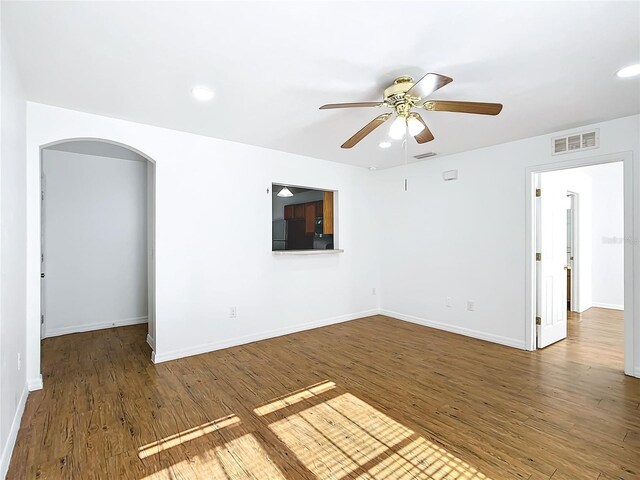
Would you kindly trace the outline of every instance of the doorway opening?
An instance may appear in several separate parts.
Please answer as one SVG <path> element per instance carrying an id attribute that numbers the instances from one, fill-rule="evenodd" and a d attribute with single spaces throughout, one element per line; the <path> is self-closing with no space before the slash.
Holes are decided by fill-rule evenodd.
<path id="1" fill-rule="evenodd" d="M 609 337 L 607 346 L 618 346 L 617 356 L 608 352 L 609 365 L 633 375 L 633 243 L 624 241 L 632 233 L 631 158 L 628 153 L 547 165 L 528 169 L 527 232 L 527 308 L 527 346 L 529 350 L 542 349 L 557 344 L 572 345 L 579 341 L 600 341 L 604 331 Z"/>
<path id="2" fill-rule="evenodd" d="M 155 163 L 145 155 L 125 145 L 98 139 L 76 139 L 57 142 L 41 148 L 40 168 L 41 180 L 41 292 L 40 296 L 41 324 L 41 339 L 108 328 L 147 324 L 147 343 L 155 351 Z"/>

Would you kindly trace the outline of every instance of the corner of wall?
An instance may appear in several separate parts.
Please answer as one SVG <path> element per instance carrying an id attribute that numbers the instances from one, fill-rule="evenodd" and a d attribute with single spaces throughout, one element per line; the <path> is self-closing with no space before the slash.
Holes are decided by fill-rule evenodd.
<path id="1" fill-rule="evenodd" d="M 2 454 L 0 458 L 0 478 L 5 478 L 7 474 L 9 467 L 13 451 L 17 438 L 23 413 L 26 405 L 29 391 L 26 384 L 19 399 L 19 400 L 13 420 L 10 427 L 9 435 L 2 451 Z"/>
<path id="2" fill-rule="evenodd" d="M 28 391 L 35 391 L 43 389 L 43 379 L 42 375 L 38 375 L 38 376 L 31 378 L 30 377 L 27 381 L 27 385 Z"/>

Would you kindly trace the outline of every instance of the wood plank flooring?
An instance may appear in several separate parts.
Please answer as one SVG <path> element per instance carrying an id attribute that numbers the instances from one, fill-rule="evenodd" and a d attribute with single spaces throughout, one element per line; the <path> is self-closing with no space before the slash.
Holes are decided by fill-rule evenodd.
<path id="1" fill-rule="evenodd" d="M 143 325 L 51 338 L 42 342 L 44 389 L 30 394 L 7 478 L 14 479 L 317 479 L 525 479 L 536 480 L 640 478 L 640 380 L 622 375 L 622 312 L 593 309 L 570 318 L 569 339 L 537 352 L 520 351 L 384 317 L 376 316 L 153 366 Z"/>

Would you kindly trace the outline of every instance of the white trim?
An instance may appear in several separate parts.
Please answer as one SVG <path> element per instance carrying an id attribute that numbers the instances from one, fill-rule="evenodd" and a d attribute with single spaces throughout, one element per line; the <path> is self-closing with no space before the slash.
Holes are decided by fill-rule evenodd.
<path id="1" fill-rule="evenodd" d="M 605 303 L 592 302 L 592 307 L 617 310 L 624 311 L 624 305 L 609 304 Z"/>
<path id="2" fill-rule="evenodd" d="M 204 344 L 166 352 L 160 354 L 154 350 L 152 354 L 152 359 L 153 363 L 160 363 L 190 356 L 197 355 L 223 349 L 272 338 L 317 328 L 379 314 L 381 312 L 377 309 L 372 309 L 351 314 L 343 315 L 274 330 L 238 337 L 223 341 Z"/>
<path id="3" fill-rule="evenodd" d="M 73 326 L 50 329 L 45 327 L 44 338 L 52 337 L 70 334 L 111 328 L 141 324 L 149 322 L 147 316 L 137 317 L 132 318 L 92 324 L 79 325 Z"/>
<path id="4" fill-rule="evenodd" d="M 636 350 L 634 343 L 635 333 L 640 327 L 636 325 L 636 321 L 634 317 L 635 306 L 634 301 L 635 288 L 634 281 L 635 274 L 634 253 L 634 197 L 633 152 L 629 151 L 598 156 L 586 157 L 573 160 L 553 162 L 525 168 L 525 263 L 526 274 L 525 283 L 525 349 L 535 351 L 535 257 L 533 236 L 535 231 L 534 198 L 534 174 L 539 173 L 622 161 L 624 170 L 624 239 L 632 239 L 625 242 L 624 251 L 624 273 L 625 283 L 624 304 L 624 372 L 628 375 L 635 375 L 638 368 L 635 364 L 635 358 L 640 355 Z"/>
<path id="5" fill-rule="evenodd" d="M 571 197 L 571 226 L 572 230 L 571 235 L 572 243 L 571 247 L 573 260 L 571 260 L 571 287 L 569 307 L 569 311 L 577 311 L 582 305 L 580 293 L 581 255 L 580 235 L 579 234 L 580 222 L 579 218 L 580 212 L 580 194 L 577 192 L 569 191 L 568 193 Z"/>
<path id="6" fill-rule="evenodd" d="M 155 350 L 155 339 L 149 334 L 147 334 L 146 340 L 147 344 L 151 347 L 152 350 Z"/>
<path id="7" fill-rule="evenodd" d="M 466 336 L 469 337 L 503 345 L 514 348 L 525 350 L 525 342 L 522 340 L 510 338 L 452 325 L 434 321 L 414 316 L 391 311 L 382 309 L 380 314 L 404 321 L 421 325 L 432 328 Z"/>
<path id="8" fill-rule="evenodd" d="M 17 405 L 16 410 L 9 432 L 7 439 L 2 451 L 2 455 L 0 458 L 0 478 L 4 479 L 6 477 L 19 430 L 21 421 L 29 391 L 26 384 Z"/>
<path id="9" fill-rule="evenodd" d="M 27 380 L 27 386 L 29 391 L 33 391 L 40 390 L 43 388 L 43 379 L 42 375 L 38 375 L 37 377 L 33 378 Z"/>
<path id="10" fill-rule="evenodd" d="M 343 253 L 345 249 L 327 249 L 323 250 L 315 249 L 317 250 L 310 249 L 308 250 L 276 250 L 272 251 L 272 255 L 319 255 L 334 254 Z"/>

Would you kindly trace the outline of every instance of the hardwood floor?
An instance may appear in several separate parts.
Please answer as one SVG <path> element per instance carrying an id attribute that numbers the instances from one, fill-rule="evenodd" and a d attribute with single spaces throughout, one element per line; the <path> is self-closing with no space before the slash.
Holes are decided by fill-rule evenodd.
<path id="1" fill-rule="evenodd" d="M 42 348 L 45 388 L 29 396 L 8 479 L 209 479 L 216 478 L 297 479 L 408 478 L 459 479 L 585 479 L 640 478 L 640 380 L 622 375 L 622 312 L 593 309 L 581 316 L 571 316 L 568 339 L 538 352 L 525 352 L 383 317 L 377 316 L 153 366 L 142 325 L 46 339 Z"/>

